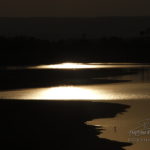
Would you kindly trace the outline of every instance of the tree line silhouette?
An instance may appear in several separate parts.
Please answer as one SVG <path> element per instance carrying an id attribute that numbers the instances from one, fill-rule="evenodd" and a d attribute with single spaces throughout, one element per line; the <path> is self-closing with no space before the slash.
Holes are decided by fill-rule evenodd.
<path id="1" fill-rule="evenodd" d="M 55 41 L 51 41 L 37 38 L 33 37 L 21 36 L 14 37 L 0 37 L 0 65 L 27 65 L 46 64 L 59 62 L 66 61 L 71 61 L 92 62 L 90 61 L 99 62 L 150 62 L 149 56 L 150 46 L 150 38 L 144 36 L 132 38 L 125 38 L 115 37 L 105 38 L 90 39 L 85 36 L 79 39 L 64 39 Z"/>

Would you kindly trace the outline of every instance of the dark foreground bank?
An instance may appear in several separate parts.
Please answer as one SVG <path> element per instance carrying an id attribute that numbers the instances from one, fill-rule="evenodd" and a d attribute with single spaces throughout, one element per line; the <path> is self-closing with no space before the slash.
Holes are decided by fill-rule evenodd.
<path id="1" fill-rule="evenodd" d="M 91 126 L 86 125 L 85 121 L 91 120 L 97 118 L 106 118 L 115 117 L 119 113 L 125 112 L 129 105 L 110 103 L 99 102 L 81 101 L 46 101 L 42 100 L 38 101 L 8 100 L 0 100 L 0 117 L 1 121 L 0 126 L 0 147 L 12 149 L 31 149 L 42 150 L 49 149 L 56 150 L 60 149 L 69 150 L 79 150 L 83 149 L 90 150 L 123 150 L 125 146 L 130 146 L 130 143 L 125 143 L 116 141 L 112 141 L 108 139 L 98 138 L 97 135 L 102 132 L 102 128 L 98 128 Z"/>

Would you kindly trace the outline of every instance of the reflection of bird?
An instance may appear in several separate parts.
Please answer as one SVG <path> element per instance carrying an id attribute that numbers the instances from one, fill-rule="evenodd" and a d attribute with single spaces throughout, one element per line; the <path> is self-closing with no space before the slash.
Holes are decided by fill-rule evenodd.
<path id="1" fill-rule="evenodd" d="M 118 127 L 114 126 L 114 132 L 117 132 L 117 128 Z"/>

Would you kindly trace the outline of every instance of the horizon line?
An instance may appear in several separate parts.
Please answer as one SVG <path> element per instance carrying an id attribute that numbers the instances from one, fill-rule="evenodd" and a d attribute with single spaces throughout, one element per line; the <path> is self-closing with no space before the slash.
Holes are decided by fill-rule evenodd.
<path id="1" fill-rule="evenodd" d="M 129 18 L 134 18 L 132 17 L 137 18 L 150 17 L 150 15 L 142 16 L 143 15 L 139 16 L 71 16 L 73 17 L 69 16 L 0 16 L 0 18 L 82 18 L 80 19 L 85 18 L 124 18 L 128 17 Z"/>

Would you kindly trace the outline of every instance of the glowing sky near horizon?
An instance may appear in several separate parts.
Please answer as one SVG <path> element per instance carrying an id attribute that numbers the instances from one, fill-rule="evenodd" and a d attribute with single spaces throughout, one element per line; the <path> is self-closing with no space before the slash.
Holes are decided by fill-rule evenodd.
<path id="1" fill-rule="evenodd" d="M 150 5 L 150 1 L 148 0 L 121 0 L 123 1 L 117 0 L 66 0 L 20 0 L 1 0 L 0 3 L 0 17 L 31 17 L 35 16 L 40 17 L 38 16 L 63 17 L 88 17 L 109 16 L 141 16 L 150 15 L 150 11 L 149 7 Z"/>

